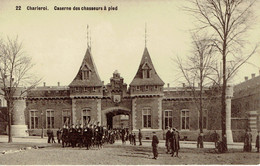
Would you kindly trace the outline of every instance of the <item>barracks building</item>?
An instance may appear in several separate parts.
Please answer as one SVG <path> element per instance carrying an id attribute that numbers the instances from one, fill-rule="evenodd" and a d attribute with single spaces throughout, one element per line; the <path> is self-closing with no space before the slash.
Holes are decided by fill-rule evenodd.
<path id="1" fill-rule="evenodd" d="M 67 86 L 49 86 L 36 87 L 28 92 L 24 96 L 15 98 L 15 107 L 13 115 L 12 132 L 13 136 L 41 135 L 42 129 L 46 135 L 46 132 L 49 127 L 55 131 L 64 125 L 93 123 L 94 124 L 98 122 L 103 126 L 109 129 L 116 128 L 127 128 L 131 131 L 136 132 L 141 128 L 144 139 L 151 139 L 151 134 L 154 130 L 160 138 L 164 138 L 167 127 L 174 127 L 180 131 L 181 139 L 190 140 L 196 140 L 199 132 L 199 112 L 195 104 L 190 88 L 185 86 L 177 87 L 164 86 L 165 84 L 156 71 L 147 47 L 144 48 L 140 64 L 137 68 L 137 72 L 129 86 L 124 82 L 124 78 L 116 71 L 113 73 L 109 83 L 106 86 L 100 78 L 91 53 L 91 49 L 88 47 L 79 70 L 73 81 Z M 258 95 L 255 99 L 256 105 L 251 107 L 250 96 L 243 107 L 243 98 L 236 96 L 241 92 L 234 92 L 236 94 L 231 114 L 231 99 L 233 96 L 233 88 L 229 87 L 227 93 L 227 134 L 230 133 L 232 141 L 240 141 L 241 136 L 246 128 L 250 127 L 256 130 L 259 117 L 259 80 L 258 83 Z M 209 141 L 214 130 L 221 133 L 221 108 L 220 95 L 216 94 L 215 100 L 206 106 L 203 113 L 203 127 L 205 140 Z M 239 86 L 236 88 L 242 91 L 244 97 L 254 92 L 253 88 L 250 92 Z M 203 93 L 205 101 L 207 99 L 207 89 Z M 236 105 L 242 105 L 237 107 Z"/>

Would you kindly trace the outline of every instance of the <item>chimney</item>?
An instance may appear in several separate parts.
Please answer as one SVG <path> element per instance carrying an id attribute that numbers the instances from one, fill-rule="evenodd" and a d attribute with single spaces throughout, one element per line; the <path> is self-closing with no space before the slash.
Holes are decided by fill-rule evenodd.
<path id="1" fill-rule="evenodd" d="M 252 73 L 251 76 L 253 78 L 255 78 L 255 73 Z"/>
<path id="2" fill-rule="evenodd" d="M 60 82 L 58 82 L 58 86 L 60 86 Z"/>
<path id="3" fill-rule="evenodd" d="M 170 84 L 168 82 L 167 85 L 168 89 L 170 86 Z"/>
<path id="4" fill-rule="evenodd" d="M 185 87 L 185 83 L 181 83 L 183 84 L 183 87 Z"/>
<path id="5" fill-rule="evenodd" d="M 43 82 L 43 86 L 45 87 L 46 86 L 46 82 Z"/>
<path id="6" fill-rule="evenodd" d="M 245 80 L 246 81 L 248 81 L 248 77 L 246 75 Z"/>

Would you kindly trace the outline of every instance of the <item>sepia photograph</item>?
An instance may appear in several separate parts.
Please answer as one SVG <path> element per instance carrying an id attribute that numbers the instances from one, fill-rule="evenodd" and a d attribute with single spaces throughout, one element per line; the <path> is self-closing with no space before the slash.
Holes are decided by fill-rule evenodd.
<path id="1" fill-rule="evenodd" d="M 260 41 L 260 1 L 256 0 L 0 0 L 0 165 L 260 165 L 260 160 Z"/>

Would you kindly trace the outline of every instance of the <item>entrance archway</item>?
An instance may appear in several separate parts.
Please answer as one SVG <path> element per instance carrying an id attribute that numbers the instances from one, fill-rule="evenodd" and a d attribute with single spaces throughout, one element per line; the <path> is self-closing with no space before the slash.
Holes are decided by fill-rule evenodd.
<path id="1" fill-rule="evenodd" d="M 102 125 L 107 127 L 109 129 L 115 128 L 122 127 L 122 123 L 128 123 L 128 126 L 130 130 L 132 129 L 132 125 L 131 120 L 132 122 L 131 110 L 127 108 L 121 107 L 111 107 L 113 108 L 109 108 L 102 111 Z M 126 119 L 122 119 L 122 117 L 118 118 L 118 116 L 119 115 L 125 115 L 129 117 Z M 115 117 L 117 116 L 116 120 L 115 118 L 114 121 L 115 122 L 117 122 L 117 125 L 113 124 L 113 117 Z M 120 120 L 119 124 L 118 125 L 118 120 Z"/>

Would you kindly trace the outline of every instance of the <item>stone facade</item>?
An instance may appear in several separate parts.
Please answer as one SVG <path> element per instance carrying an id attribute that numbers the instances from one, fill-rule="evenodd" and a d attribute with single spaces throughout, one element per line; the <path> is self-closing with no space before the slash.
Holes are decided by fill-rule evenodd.
<path id="1" fill-rule="evenodd" d="M 234 141 L 242 141 L 245 133 L 245 129 L 250 129 L 253 136 L 253 141 L 254 143 L 256 137 L 257 131 L 260 131 L 260 71 L 258 76 L 256 76 L 253 73 L 251 79 L 248 79 L 248 77 L 245 77 L 245 81 L 235 86 L 234 87 L 234 95 L 232 99 L 231 108 L 232 108 L 231 115 L 232 116 L 231 121 L 232 121 L 231 125 L 234 138 Z"/>
<path id="2" fill-rule="evenodd" d="M 159 76 L 156 71 L 147 48 L 145 48 L 141 61 L 134 78 L 128 87 L 124 80 L 117 71 L 114 72 L 108 84 L 104 85 L 99 76 L 91 54 L 90 48 L 88 48 L 79 70 L 76 76 L 70 85 L 65 87 L 59 86 L 52 87 L 48 86 L 38 87 L 29 91 L 25 97 L 16 101 L 16 103 L 24 105 L 23 110 L 24 118 L 20 119 L 22 109 L 17 109 L 18 113 L 14 115 L 14 124 L 20 124 L 28 126 L 29 135 L 40 135 L 42 131 L 46 134 L 46 129 L 51 128 L 55 131 L 64 125 L 94 123 L 100 122 L 102 126 L 104 126 L 110 129 L 124 126 L 136 133 L 141 128 L 145 139 L 150 139 L 152 131 L 156 132 L 160 139 L 164 138 L 167 126 L 173 127 L 179 130 L 182 139 L 191 140 L 196 140 L 199 132 L 199 113 L 189 87 L 164 87 L 164 83 Z M 218 92 L 211 100 L 206 93 L 212 90 L 209 88 L 204 90 L 204 103 L 207 103 L 204 109 L 203 115 L 203 124 L 204 136 L 207 141 L 211 141 L 211 135 L 215 130 L 221 134 L 221 116 L 220 97 Z M 236 113 L 232 110 L 232 124 L 233 135 L 237 136 L 234 127 L 235 117 L 243 118 L 248 116 L 244 111 L 236 111 Z M 254 119 L 255 112 L 250 112 L 251 117 L 248 119 Z M 125 115 L 129 117 L 121 120 L 119 115 Z M 240 99 L 235 99 L 238 103 Z M 234 140 L 239 140 L 235 137 Z"/>

